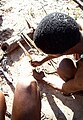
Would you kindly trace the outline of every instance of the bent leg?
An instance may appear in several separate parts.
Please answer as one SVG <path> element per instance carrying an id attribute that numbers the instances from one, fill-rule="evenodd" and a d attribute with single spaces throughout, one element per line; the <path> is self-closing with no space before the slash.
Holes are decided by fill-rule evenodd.
<path id="1" fill-rule="evenodd" d="M 5 120 L 6 107 L 5 97 L 3 93 L 1 91 L 0 94 L 0 120 Z"/>
<path id="2" fill-rule="evenodd" d="M 39 88 L 37 83 L 34 79 L 33 77 L 30 77 L 24 80 L 19 81 L 17 84 L 15 92 L 14 99 L 12 114 L 12 120 L 41 120 L 41 106 L 40 97 L 40 93 Z"/>

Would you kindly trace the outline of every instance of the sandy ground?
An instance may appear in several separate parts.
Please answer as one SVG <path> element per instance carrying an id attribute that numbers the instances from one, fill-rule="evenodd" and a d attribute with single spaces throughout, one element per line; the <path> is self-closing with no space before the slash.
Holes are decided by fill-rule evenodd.
<path id="1" fill-rule="evenodd" d="M 3 20 L 2 25 L 0 28 L 0 36 L 1 42 L 2 42 L 15 35 L 20 35 L 21 32 L 25 32 L 28 31 L 28 27 L 26 21 L 27 19 L 31 25 L 35 27 L 37 26 L 37 25 L 40 21 L 45 15 L 55 11 L 62 12 L 68 14 L 74 18 L 74 19 L 81 18 L 83 17 L 83 13 L 81 9 L 78 6 L 78 5 L 71 0 L 50 0 L 52 1 L 46 0 L 29 0 L 31 1 L 23 0 L 1 0 L 0 3 L 0 15 L 2 15 Z M 82 92 L 74 94 L 73 96 L 66 96 L 62 95 L 59 91 L 57 91 L 45 84 L 41 83 L 39 83 L 41 94 L 41 100 L 42 104 L 41 113 L 41 119 L 44 120 L 83 120 L 83 94 Z M 30 70 L 33 68 L 30 69 L 29 58 L 25 56 L 22 50 L 23 49 L 18 48 L 15 50 L 10 54 L 8 54 L 6 61 L 6 68 L 8 69 L 8 73 L 12 78 L 13 79 L 12 84 L 9 84 L 1 74 L 0 83 L 0 90 L 4 92 L 7 104 L 7 110 L 10 114 L 12 113 L 12 109 L 14 92 L 16 85 L 20 77 L 21 76 L 27 72 L 27 74 L 30 74 Z M 64 57 L 68 57 L 73 59 L 73 57 L 71 56 L 64 56 L 53 60 L 57 63 L 55 63 L 51 64 L 50 61 L 47 62 L 37 69 L 46 71 L 47 73 L 51 72 L 51 73 L 55 71 L 60 60 Z M 39 60 L 43 58 L 44 57 L 46 57 L 41 54 L 38 54 L 36 51 L 32 50 L 31 49 L 32 53 L 31 55 L 33 59 Z M 6 116 L 5 120 L 10 120 L 10 118 Z M 26 45 L 25 46 L 28 50 L 28 46 Z M 27 66 L 26 68 L 25 70 L 25 66 Z M 53 75 L 55 74 L 50 74 Z M 54 64 L 54 68 L 53 66 Z"/>

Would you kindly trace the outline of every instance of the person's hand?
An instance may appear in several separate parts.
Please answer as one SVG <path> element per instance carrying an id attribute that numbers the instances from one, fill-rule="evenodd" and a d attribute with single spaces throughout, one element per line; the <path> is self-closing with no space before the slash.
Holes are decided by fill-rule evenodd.
<path id="1" fill-rule="evenodd" d="M 30 61 L 31 65 L 34 67 L 40 66 L 41 64 L 41 62 L 39 61 Z"/>
<path id="2" fill-rule="evenodd" d="M 43 77 L 45 77 L 44 72 L 40 71 L 42 72 L 37 72 L 34 68 L 33 73 L 33 77 L 37 80 L 42 80 Z"/>

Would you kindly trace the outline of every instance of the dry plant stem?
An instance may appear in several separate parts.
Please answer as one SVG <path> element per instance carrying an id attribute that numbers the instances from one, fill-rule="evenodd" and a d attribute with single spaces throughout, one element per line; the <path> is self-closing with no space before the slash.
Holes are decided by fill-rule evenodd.
<path id="1" fill-rule="evenodd" d="M 25 19 L 26 22 L 29 28 L 32 28 L 29 22 Z"/>
<path id="2" fill-rule="evenodd" d="M 21 35 L 22 39 L 26 42 L 29 47 L 32 48 L 32 47 L 27 40 L 27 39 L 22 32 Z"/>
<path id="3" fill-rule="evenodd" d="M 29 57 L 32 62 L 32 58 L 28 52 L 21 43 L 19 40 L 18 42 L 17 42 L 20 47 L 21 47 L 25 54 L 25 55 Z"/>
<path id="4" fill-rule="evenodd" d="M 26 34 L 21 33 L 27 38 L 27 40 L 32 44 L 30 45 L 34 46 L 34 48 L 40 52 L 40 51 L 36 46 L 33 40 L 31 40 L 31 38 Z"/>
<path id="5" fill-rule="evenodd" d="M 72 0 L 77 3 L 82 10 L 83 10 L 83 2 L 80 0 Z"/>

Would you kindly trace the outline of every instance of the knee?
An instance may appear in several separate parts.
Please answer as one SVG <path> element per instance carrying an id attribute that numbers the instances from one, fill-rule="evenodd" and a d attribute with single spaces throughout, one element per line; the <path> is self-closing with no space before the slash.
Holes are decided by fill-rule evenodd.
<path id="1" fill-rule="evenodd" d="M 29 94 L 31 94 L 35 96 L 39 96 L 40 92 L 38 84 L 36 80 L 31 76 L 32 77 L 29 76 L 28 78 L 22 79 L 19 80 L 16 87 L 15 94 L 19 94 L 18 95 L 22 94 L 26 95 L 25 94 L 29 96 Z"/>
<path id="2" fill-rule="evenodd" d="M 36 80 L 32 77 L 28 77 L 28 78 L 23 80 L 22 78 L 17 84 L 15 91 L 14 99 L 13 108 L 12 117 L 13 115 L 12 119 L 13 117 L 17 118 L 13 120 L 18 120 L 19 116 L 22 120 L 22 118 L 25 119 L 25 113 L 28 118 L 30 117 L 30 120 L 34 120 L 34 118 L 38 118 L 35 120 L 40 120 L 41 108 L 40 93 L 40 91 Z M 18 108 L 20 109 L 19 114 L 18 112 Z"/>
<path id="3" fill-rule="evenodd" d="M 37 88 L 38 87 L 38 83 L 37 82 L 33 77 L 34 76 L 30 76 L 26 78 L 21 78 L 18 82 L 16 87 L 20 89 L 27 89 L 28 90 L 30 88 Z"/>

